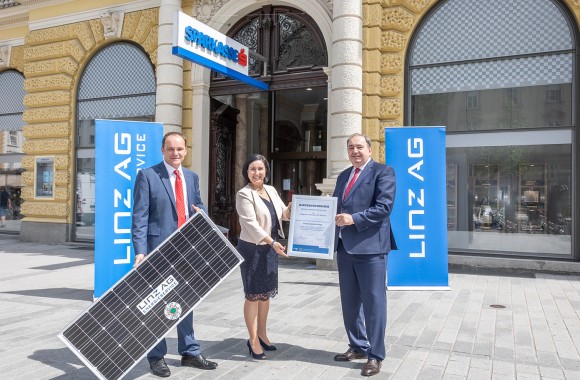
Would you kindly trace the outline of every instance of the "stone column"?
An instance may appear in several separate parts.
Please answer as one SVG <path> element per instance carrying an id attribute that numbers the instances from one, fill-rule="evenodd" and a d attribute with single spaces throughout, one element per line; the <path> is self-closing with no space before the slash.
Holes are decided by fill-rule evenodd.
<path id="1" fill-rule="evenodd" d="M 247 100 L 248 94 L 239 94 L 241 95 L 236 95 L 235 100 L 236 107 L 239 111 L 237 118 L 236 132 L 235 151 L 235 167 L 241 169 L 248 155 L 247 144 L 248 135 L 247 126 Z M 240 189 L 247 184 L 246 183 L 240 172 L 235 172 L 235 189 Z"/>
<path id="2" fill-rule="evenodd" d="M 346 149 L 346 138 L 353 133 L 361 133 L 362 127 L 362 2 L 357 0 L 346 0 L 339 2 L 335 2 L 333 12 L 332 76 L 332 86 L 330 95 L 331 113 L 331 118 L 328 149 L 329 155 L 330 177 L 335 179 L 343 169 L 350 165 Z"/>
<path id="3" fill-rule="evenodd" d="M 191 129 L 183 131 L 188 138 L 188 142 L 191 146 L 187 154 L 191 160 L 191 165 L 190 169 L 197 173 L 200 179 L 200 191 L 203 202 L 207 205 L 208 200 L 209 154 L 208 150 L 210 142 L 210 107 L 209 84 L 208 82 L 194 78 L 191 84 L 191 105 L 192 109 L 191 116 Z"/>
<path id="4" fill-rule="evenodd" d="M 333 154 L 330 150 L 333 137 L 333 132 L 334 130 L 332 122 L 332 116 L 333 112 L 331 99 L 332 97 L 332 68 L 327 66 L 324 70 L 328 78 L 328 89 L 327 112 L 327 130 L 326 141 L 327 161 L 326 178 L 324 178 L 322 183 L 315 184 L 316 188 L 320 191 L 322 196 L 332 196 L 335 187 L 337 174 L 332 175 L 331 168 L 332 170 L 332 165 L 331 165 Z M 335 152 L 334 155 L 338 155 L 339 152 Z"/>
<path id="5" fill-rule="evenodd" d="M 362 132 L 362 52 L 363 48 L 362 33 L 362 2 L 358 0 L 346 0 L 333 2 L 333 14 L 331 58 L 331 67 L 332 71 L 329 77 L 329 107 L 330 121 L 328 129 L 327 164 L 329 177 L 324 179 L 322 184 L 316 184 L 317 188 L 325 195 L 332 195 L 336 182 L 336 178 L 341 171 L 350 165 L 347 154 L 346 140 L 350 134 Z M 336 270 L 336 259 L 331 261 L 325 260 L 317 260 L 317 268 Z"/>
<path id="6" fill-rule="evenodd" d="M 328 110 L 330 117 L 327 142 L 327 155 L 328 178 L 324 179 L 322 184 L 317 184 L 317 188 L 325 195 L 331 195 L 334 188 L 336 178 L 341 171 L 350 165 L 346 149 L 346 139 L 353 133 L 362 133 L 362 2 L 353 0 L 346 0 L 339 2 L 335 2 L 333 12 L 333 30 L 331 54 L 331 72 L 329 76 L 329 106 Z"/>
<path id="7" fill-rule="evenodd" d="M 262 156 L 268 157 L 268 152 L 269 142 L 268 138 L 269 134 L 269 113 L 268 104 L 267 100 L 262 104 L 260 106 L 260 123 L 259 142 L 260 140 L 259 147 L 259 151 Z"/>
<path id="8" fill-rule="evenodd" d="M 164 124 L 164 133 L 174 131 L 181 132 L 182 124 L 183 75 L 183 60 L 172 54 L 173 18 L 175 12 L 181 9 L 181 0 L 162 0 L 159 10 L 157 74 L 156 111 L 155 120 Z"/>

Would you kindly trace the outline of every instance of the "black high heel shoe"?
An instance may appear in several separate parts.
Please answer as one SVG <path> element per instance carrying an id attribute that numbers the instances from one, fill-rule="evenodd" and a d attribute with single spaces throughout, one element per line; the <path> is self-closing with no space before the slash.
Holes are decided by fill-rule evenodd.
<path id="1" fill-rule="evenodd" d="M 268 345 L 263 341 L 259 337 L 259 342 L 262 348 L 267 351 L 276 351 L 277 349 L 278 348 L 274 345 Z"/>
<path id="2" fill-rule="evenodd" d="M 265 353 L 257 354 L 253 352 L 251 345 L 248 339 L 247 343 L 248 349 L 249 347 L 249 352 L 254 359 L 263 360 L 267 359 Z"/>

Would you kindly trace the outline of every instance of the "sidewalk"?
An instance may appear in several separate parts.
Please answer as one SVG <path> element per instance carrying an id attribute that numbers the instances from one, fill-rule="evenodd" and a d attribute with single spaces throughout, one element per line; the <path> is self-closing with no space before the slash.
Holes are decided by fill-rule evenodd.
<path id="1" fill-rule="evenodd" d="M 21 221 L 21 219 L 14 220 L 12 219 L 6 219 L 5 223 L 6 223 L 5 227 L 1 228 L 0 229 L 0 234 L 12 234 L 19 235 L 20 231 Z"/>
<path id="2" fill-rule="evenodd" d="M 380 373 L 372 379 L 580 379 L 580 275 L 553 275 L 540 273 L 516 276 L 498 276 L 480 271 L 476 274 L 450 273 L 451 291 L 388 291 L 387 358 Z M 220 364 L 214 372 L 179 367 L 175 330 L 168 336 L 169 354 L 166 358 L 172 372 L 170 379 L 362 379 L 359 373 L 365 361 L 342 363 L 332 361 L 334 354 L 347 350 L 347 341 L 342 324 L 337 276 L 336 272 L 314 270 L 304 261 L 286 261 L 280 268 L 280 294 L 272 300 L 269 321 L 270 339 L 280 348 L 264 361 L 250 360 L 246 346 L 247 335 L 242 313 L 243 294 L 237 270 L 194 310 L 194 326 L 205 356 Z M 22 243 L 15 236 L 0 234 L 0 335 L 0 379 L 95 379 L 93 375 L 57 337 L 58 333 L 91 304 L 93 283 L 93 251 L 81 246 Z M 150 374 L 146 360 L 142 360 L 125 378 L 130 379 L 159 379 Z"/>

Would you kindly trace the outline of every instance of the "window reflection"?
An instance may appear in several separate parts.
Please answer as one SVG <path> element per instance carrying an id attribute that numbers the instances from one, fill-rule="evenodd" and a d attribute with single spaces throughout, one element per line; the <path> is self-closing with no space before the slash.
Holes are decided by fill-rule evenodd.
<path id="1" fill-rule="evenodd" d="M 571 191 L 571 144 L 555 144 L 551 145 L 484 147 L 448 148 L 447 152 L 448 158 L 448 199 L 448 222 L 451 216 L 457 219 L 456 225 L 449 225 L 449 249 L 456 250 L 493 251 L 507 253 L 545 253 L 561 256 L 571 254 L 571 218 L 572 214 Z M 465 178 L 465 181 L 451 182 L 457 189 L 450 188 L 450 178 Z"/>
<path id="2" fill-rule="evenodd" d="M 418 95 L 412 96 L 413 116 L 413 125 L 443 125 L 447 127 L 447 132 L 478 130 L 540 128 L 548 126 L 570 126 L 572 122 L 571 103 L 572 84 L 568 84 L 496 89 L 481 91 L 474 91 Z"/>

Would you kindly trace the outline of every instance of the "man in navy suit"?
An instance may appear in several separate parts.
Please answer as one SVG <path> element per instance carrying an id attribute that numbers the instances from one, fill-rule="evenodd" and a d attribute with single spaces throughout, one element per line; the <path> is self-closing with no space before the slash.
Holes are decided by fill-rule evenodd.
<path id="1" fill-rule="evenodd" d="M 134 200 L 132 226 L 132 236 L 135 253 L 135 266 L 145 259 L 146 255 L 153 250 L 178 228 L 178 220 L 182 223 L 204 206 L 200 197 L 198 176 L 192 171 L 181 166 L 182 162 L 187 153 L 185 137 L 179 132 L 170 132 L 163 137 L 161 150 L 164 159 L 161 163 L 140 171 L 137 176 L 134 191 Z M 178 351 L 181 356 L 181 365 L 203 369 L 213 369 L 217 368 L 217 363 L 207 360 L 201 355 L 200 346 L 194 336 L 193 325 L 193 314 L 189 313 L 177 326 L 178 338 Z M 171 373 L 163 358 L 167 352 L 166 340 L 162 339 L 158 344 L 147 356 L 153 374 L 162 377 L 169 377 Z M 176 194 L 181 195 L 182 199 L 176 198 Z"/>
<path id="2" fill-rule="evenodd" d="M 335 247 L 337 247 L 337 259 L 343 319 L 349 341 L 349 348 L 344 354 L 338 354 L 333 358 L 337 361 L 346 361 L 367 358 L 367 362 L 361 372 L 362 376 L 372 376 L 379 373 L 386 354 L 384 341 L 387 317 L 386 278 L 386 255 L 392 249 L 397 249 L 391 230 L 390 217 L 395 197 L 396 180 L 393 168 L 376 162 L 371 159 L 372 148 L 370 138 L 358 133 L 350 136 L 347 142 L 348 156 L 353 166 L 346 169 L 339 175 L 333 196 L 338 198 L 336 221 Z"/>

